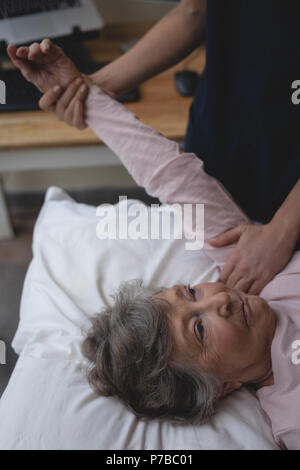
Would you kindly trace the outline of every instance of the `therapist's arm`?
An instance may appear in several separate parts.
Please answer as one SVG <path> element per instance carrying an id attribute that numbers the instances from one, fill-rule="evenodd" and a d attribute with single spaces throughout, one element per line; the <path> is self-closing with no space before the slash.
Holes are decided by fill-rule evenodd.
<path id="1" fill-rule="evenodd" d="M 129 51 L 105 67 L 90 76 L 96 84 L 106 91 L 116 94 L 120 94 L 130 90 L 139 85 L 146 80 L 167 69 L 180 61 L 196 48 L 203 40 L 205 28 L 205 22 L 206 0 L 181 0 L 180 4 L 172 10 L 149 30 L 141 40 Z"/>
<path id="2" fill-rule="evenodd" d="M 262 225 L 244 224 L 238 226 L 222 234 L 209 242 L 216 247 L 222 247 L 234 243 L 238 244 L 222 270 L 220 279 L 230 287 L 240 289 L 251 294 L 258 295 L 268 282 L 287 265 L 293 253 L 296 244 L 300 237 L 300 179 L 296 184 L 274 216 L 270 223 Z"/>
<path id="3" fill-rule="evenodd" d="M 181 0 L 180 4 L 172 10 L 149 30 L 145 35 L 131 50 L 90 76 L 94 83 L 100 87 L 113 97 L 133 89 L 145 81 L 158 74 L 179 62 L 197 47 L 203 40 L 205 32 L 206 6 L 206 0 Z M 59 119 L 64 121 L 70 125 L 76 125 L 80 130 L 86 126 L 83 117 L 83 106 L 75 106 L 75 101 L 71 100 L 67 103 L 59 100 L 48 104 L 50 108 L 45 111 L 55 111 Z M 81 99 L 82 103 L 86 96 Z"/>
<path id="4" fill-rule="evenodd" d="M 300 178 L 281 206 L 277 211 L 272 220 L 272 223 L 278 225 L 286 236 L 296 243 L 300 237 Z"/>

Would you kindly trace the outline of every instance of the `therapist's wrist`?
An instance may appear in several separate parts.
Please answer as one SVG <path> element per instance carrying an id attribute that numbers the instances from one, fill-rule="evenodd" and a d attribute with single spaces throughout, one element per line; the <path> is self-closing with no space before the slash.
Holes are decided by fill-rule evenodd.
<path id="1" fill-rule="evenodd" d="M 91 76 L 81 73 L 81 77 L 86 85 L 90 88 L 94 85 L 94 83 L 90 77 Z"/>
<path id="2" fill-rule="evenodd" d="M 105 89 L 98 84 L 93 81 L 90 75 L 81 74 L 81 76 L 83 79 L 85 83 L 88 87 L 90 89 L 94 86 L 96 86 L 107 94 L 112 98 L 115 99 L 115 95 L 111 92 Z"/>
<path id="3" fill-rule="evenodd" d="M 107 76 L 105 72 L 105 68 L 101 69 L 95 73 L 91 74 L 88 76 L 93 85 L 95 85 L 99 87 L 104 91 L 110 96 L 115 99 L 118 94 L 118 91 L 113 89 L 112 87 L 111 80 L 108 74 Z"/>
<path id="4" fill-rule="evenodd" d="M 275 230 L 280 238 L 289 239 L 292 244 L 296 244 L 300 237 L 300 222 L 297 218 L 293 217 L 293 214 L 286 214 L 281 211 L 277 211 L 273 218 L 269 224 L 273 230 Z"/>

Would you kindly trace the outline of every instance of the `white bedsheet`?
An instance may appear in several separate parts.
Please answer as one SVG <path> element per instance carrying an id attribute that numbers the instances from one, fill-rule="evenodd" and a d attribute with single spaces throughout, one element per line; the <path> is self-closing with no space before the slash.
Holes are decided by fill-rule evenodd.
<path id="1" fill-rule="evenodd" d="M 278 449 L 273 439 L 269 423 L 256 398 L 245 389 L 241 389 L 222 401 L 217 414 L 206 425 L 175 425 L 157 420 L 148 422 L 140 421 L 115 398 L 98 397 L 90 388 L 85 377 L 86 363 L 80 352 L 80 344 L 89 326 L 89 317 L 111 302 L 110 294 L 122 281 L 142 277 L 147 285 L 170 286 L 182 282 L 217 281 L 218 267 L 202 252 L 186 251 L 184 240 L 99 240 L 96 236 L 96 226 L 98 221 L 94 207 L 76 203 L 59 188 L 50 188 L 35 228 L 33 244 L 34 257 L 27 273 L 22 296 L 19 326 L 13 342 L 13 347 L 20 356 L 7 388 L 0 401 L 0 449 L 153 449 Z"/>

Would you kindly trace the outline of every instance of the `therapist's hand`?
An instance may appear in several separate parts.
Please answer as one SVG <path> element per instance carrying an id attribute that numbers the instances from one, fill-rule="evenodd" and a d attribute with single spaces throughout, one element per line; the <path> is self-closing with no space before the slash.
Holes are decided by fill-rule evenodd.
<path id="1" fill-rule="evenodd" d="M 63 50 L 48 39 L 44 39 L 41 43 L 34 43 L 29 46 L 25 46 L 17 47 L 11 44 L 7 48 L 7 52 L 14 65 L 19 69 L 26 80 L 32 83 L 43 93 L 56 85 L 66 88 L 76 77 L 80 77 L 80 73 L 72 61 L 66 55 Z"/>
<path id="2" fill-rule="evenodd" d="M 82 73 L 83 80 L 87 87 L 83 86 L 79 79 L 75 79 L 62 94 L 62 90 L 50 90 L 44 94 L 39 103 L 40 108 L 48 112 L 54 112 L 59 120 L 64 122 L 71 126 L 73 126 L 80 130 L 87 128 L 84 117 L 84 107 L 88 94 L 89 88 L 95 83 L 90 75 L 83 75 Z M 116 96 L 113 92 L 108 90 L 103 90 L 115 100 Z"/>
<path id="3" fill-rule="evenodd" d="M 77 129 L 82 130 L 87 127 L 84 121 L 84 103 L 88 95 L 91 82 L 87 77 L 84 83 L 82 78 L 77 78 L 71 82 L 66 90 L 65 90 L 58 86 L 56 86 L 48 90 L 41 98 L 39 102 L 39 105 L 41 109 L 47 112 L 55 112 L 59 120 L 77 128 Z"/>
<path id="4" fill-rule="evenodd" d="M 296 241 L 284 232 L 280 224 L 269 222 L 271 223 L 263 225 L 245 224 L 240 225 L 223 233 L 208 242 L 215 247 L 220 247 L 232 244 L 237 242 L 237 246 L 220 273 L 220 281 L 224 282 L 228 287 L 239 289 L 253 295 L 258 295 L 266 284 L 273 279 L 274 276 L 283 269 L 291 258 Z"/>
<path id="5" fill-rule="evenodd" d="M 42 97 L 39 102 L 39 105 L 41 109 L 47 112 L 54 112 L 59 120 L 64 122 L 71 126 L 73 126 L 80 130 L 84 130 L 87 126 L 84 119 L 84 105 L 89 93 L 89 90 L 93 83 L 89 76 L 83 74 L 81 78 L 77 78 L 70 83 L 66 90 L 55 87 L 48 90 Z"/>

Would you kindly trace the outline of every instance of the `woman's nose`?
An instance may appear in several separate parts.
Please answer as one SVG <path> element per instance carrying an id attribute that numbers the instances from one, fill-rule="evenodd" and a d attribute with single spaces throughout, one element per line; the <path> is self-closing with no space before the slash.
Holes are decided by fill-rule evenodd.
<path id="1" fill-rule="evenodd" d="M 226 318 L 231 316 L 233 312 L 233 308 L 232 307 L 233 305 L 232 300 L 228 292 L 220 292 L 219 293 L 212 296 L 206 304 L 204 309 L 203 310 L 205 314 L 205 310 L 208 314 L 210 313 L 214 313 L 218 315 Z"/>
<path id="2" fill-rule="evenodd" d="M 218 314 L 224 318 L 228 318 L 232 315 L 233 311 L 233 303 L 229 293 L 225 292 L 219 294 L 218 303 Z"/>

